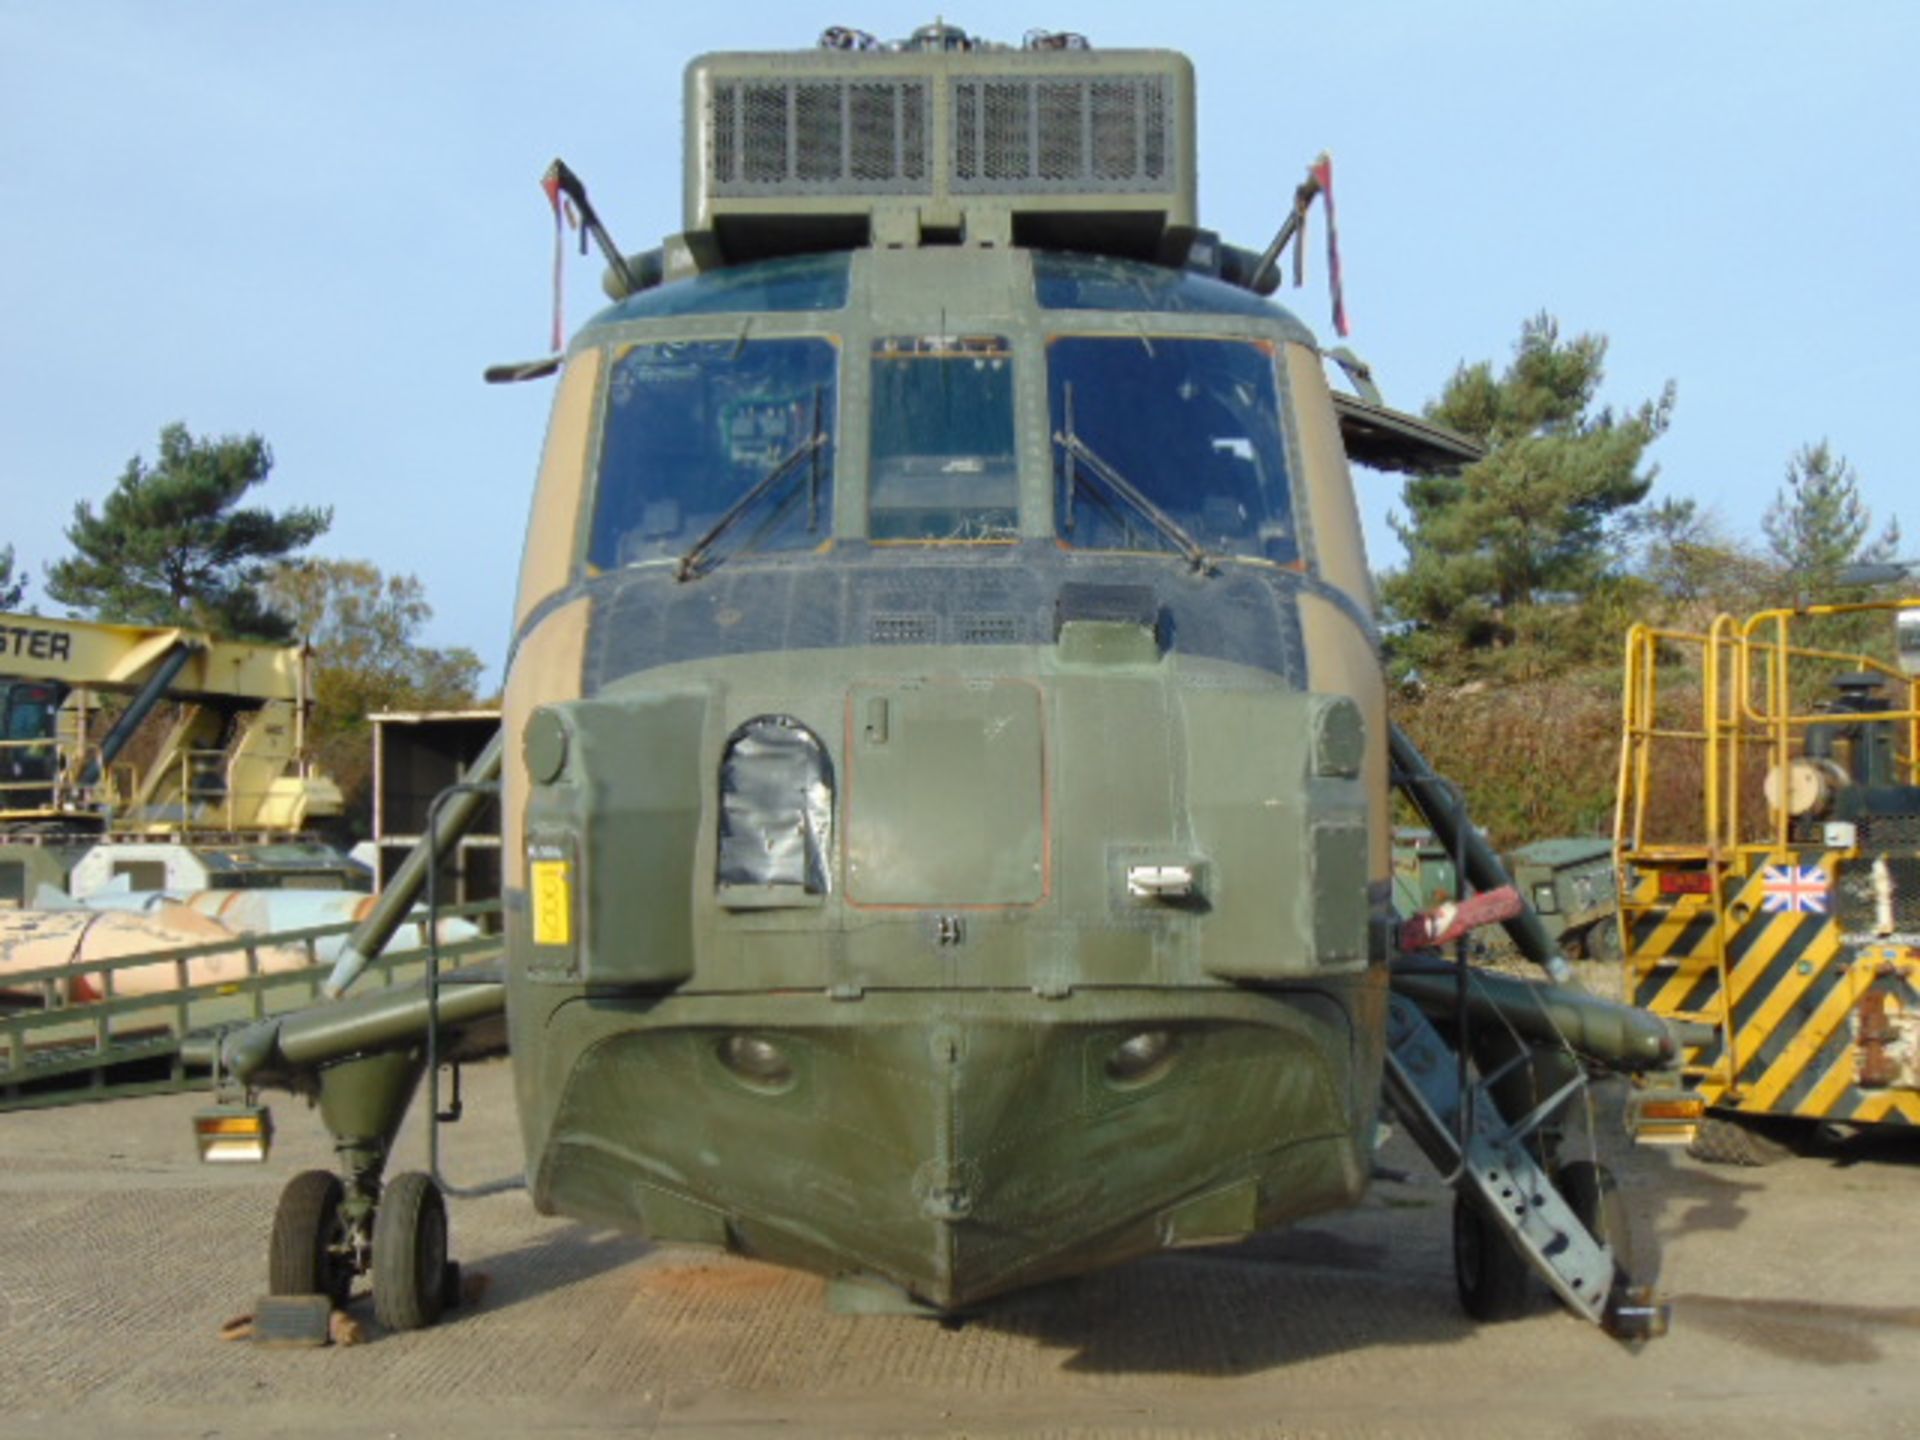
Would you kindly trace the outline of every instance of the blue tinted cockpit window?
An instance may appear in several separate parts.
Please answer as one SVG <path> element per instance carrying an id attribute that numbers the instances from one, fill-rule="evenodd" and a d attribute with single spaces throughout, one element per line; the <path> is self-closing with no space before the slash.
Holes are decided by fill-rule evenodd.
<path id="1" fill-rule="evenodd" d="M 840 310 L 847 304 L 850 259 L 845 252 L 791 257 L 712 271 L 689 279 L 659 286 L 632 295 L 596 317 L 596 323 L 707 314 L 761 312 L 785 313 Z"/>
<path id="2" fill-rule="evenodd" d="M 1185 549 L 1179 536 L 1168 534 L 1167 519 L 1207 553 L 1255 556 L 1288 564 L 1299 559 L 1271 346 L 1260 341 L 1137 337 L 1057 337 L 1049 343 L 1049 388 L 1056 482 L 1056 531 L 1075 548 L 1135 550 Z"/>
<path id="3" fill-rule="evenodd" d="M 630 345 L 616 356 L 610 371 L 588 559 L 600 569 L 683 556 L 726 519 L 726 553 L 812 548 L 831 534 L 833 439 L 836 410 L 836 345 L 823 337 L 756 341 L 668 342 Z M 744 504 L 749 507 L 729 520 L 729 510 Z"/>
<path id="4" fill-rule="evenodd" d="M 869 536 L 875 540 L 948 541 L 1012 541 L 1017 535 L 1017 466 L 1014 443 L 1012 358 L 1008 339 L 997 336 L 908 336 L 877 339 L 872 347 Z"/>
<path id="5" fill-rule="evenodd" d="M 1066 252 L 1038 252 L 1033 259 L 1037 303 L 1044 309 L 1127 311 L 1236 315 L 1278 319 L 1284 312 L 1248 290 L 1217 280 L 1147 263 Z"/>

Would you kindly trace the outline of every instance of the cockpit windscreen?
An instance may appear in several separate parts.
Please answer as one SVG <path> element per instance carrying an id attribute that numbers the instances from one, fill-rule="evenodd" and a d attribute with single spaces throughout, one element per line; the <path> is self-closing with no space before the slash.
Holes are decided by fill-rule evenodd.
<path id="1" fill-rule="evenodd" d="M 1209 554 L 1255 556 L 1287 564 L 1299 560 L 1271 346 L 1258 341 L 1140 335 L 1054 338 L 1048 346 L 1051 425 L 1059 443 L 1055 443 L 1056 529 L 1062 541 L 1075 548 L 1133 550 L 1176 548 L 1147 512 L 1156 507 Z M 1145 507 L 1128 501 L 1122 487 L 1133 487 L 1151 503 Z"/>
<path id="2" fill-rule="evenodd" d="M 1008 341 L 998 336 L 888 337 L 874 342 L 871 364 L 872 418 L 870 437 L 870 536 L 877 541 L 1010 541 L 1017 536 L 1017 468 L 1014 439 L 1013 368 Z"/>
<path id="3" fill-rule="evenodd" d="M 728 552 L 811 549 L 832 534 L 832 444 L 836 413 L 837 346 L 823 338 L 665 342 L 631 345 L 616 357 L 610 372 L 588 560 L 601 569 L 682 556 L 757 485 L 782 472 L 729 529 Z"/>

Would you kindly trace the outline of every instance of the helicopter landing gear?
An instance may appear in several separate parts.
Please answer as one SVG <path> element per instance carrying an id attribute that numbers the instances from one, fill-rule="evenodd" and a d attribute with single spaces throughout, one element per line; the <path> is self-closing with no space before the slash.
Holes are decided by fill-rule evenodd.
<path id="1" fill-rule="evenodd" d="M 1477 1321 L 1497 1322 L 1518 1318 L 1532 1308 L 1536 1293 L 1534 1266 L 1514 1245 L 1505 1226 L 1490 1211 L 1485 1201 L 1469 1191 L 1456 1191 L 1453 1219 L 1453 1248 L 1456 1284 L 1463 1309 Z M 1611 1250 L 1614 1276 L 1610 1292 L 1630 1284 L 1635 1273 L 1632 1234 L 1625 1207 L 1610 1170 L 1597 1162 L 1575 1159 L 1553 1171 L 1553 1182 L 1568 1209 L 1592 1239 Z"/>
<path id="2" fill-rule="evenodd" d="M 347 1304 L 358 1267 L 351 1225 L 342 1210 L 346 1190 L 341 1180 L 330 1172 L 316 1169 L 297 1174 L 282 1191 L 273 1222 L 269 1249 L 268 1294 L 278 1296 L 325 1294 L 337 1310 Z"/>
<path id="3" fill-rule="evenodd" d="M 271 1296 L 324 1295 L 336 1310 L 345 1306 L 359 1277 L 371 1277 L 376 1318 L 390 1331 L 431 1327 L 460 1297 L 459 1267 L 449 1260 L 447 1211 L 441 1187 L 428 1173 L 413 1171 L 382 1181 L 393 1141 L 424 1067 L 424 1057 L 414 1052 L 378 1052 L 327 1067 L 318 1076 L 318 1100 L 324 1121 L 334 1138 L 340 1173 L 312 1169 L 295 1176 L 283 1190 L 275 1214 L 269 1250 L 269 1292 Z"/>
<path id="4" fill-rule="evenodd" d="M 1492 1323 L 1518 1318 L 1530 1308 L 1533 1296 L 1533 1267 L 1512 1245 L 1504 1228 L 1490 1215 L 1484 1203 L 1469 1193 L 1456 1191 L 1453 1209 L 1453 1252 L 1456 1286 L 1462 1308 L 1476 1320 Z"/>
<path id="5" fill-rule="evenodd" d="M 1575 1160 L 1562 1165 L 1555 1173 L 1555 1182 L 1574 1215 L 1591 1235 L 1611 1250 L 1617 1283 L 1631 1283 L 1636 1272 L 1632 1227 L 1612 1173 L 1605 1165 L 1595 1161 Z"/>
<path id="6" fill-rule="evenodd" d="M 387 1187 L 375 1215 L 372 1256 L 373 1290 L 376 1317 L 391 1330 L 419 1329 L 434 1325 L 441 1317 L 451 1291 L 458 1291 L 457 1271 L 450 1272 L 446 1210 L 440 1189 L 428 1175 L 418 1171 L 402 1173 Z"/>
<path id="7" fill-rule="evenodd" d="M 1506 1119 L 1492 1094 L 1529 1059 L 1525 1050 L 1484 1079 L 1470 1071 L 1463 1089 L 1459 1058 L 1415 1004 L 1396 993 L 1390 997 L 1385 1096 L 1409 1134 L 1456 1190 L 1453 1235 L 1457 1288 L 1464 1308 L 1478 1320 L 1510 1319 L 1524 1313 L 1531 1302 L 1531 1275 L 1539 1275 L 1567 1307 L 1622 1340 L 1634 1343 L 1665 1333 L 1668 1309 L 1632 1278 L 1625 1209 L 1605 1168 L 1584 1159 L 1551 1166 L 1539 1137 L 1542 1130 L 1587 1081 L 1577 1066 L 1562 1086 L 1513 1123 Z"/>
<path id="8" fill-rule="evenodd" d="M 420 1172 L 404 1172 L 370 1199 L 378 1178 L 361 1172 L 350 1183 L 323 1169 L 298 1173 L 283 1190 L 274 1217 L 269 1249 L 268 1294 L 274 1297 L 325 1296 L 334 1310 L 346 1307 L 358 1278 L 370 1276 L 376 1317 L 389 1330 L 421 1329 L 437 1323 L 446 1310 L 461 1303 L 460 1265 L 448 1258 L 448 1226 L 444 1196 L 430 1176 Z"/>

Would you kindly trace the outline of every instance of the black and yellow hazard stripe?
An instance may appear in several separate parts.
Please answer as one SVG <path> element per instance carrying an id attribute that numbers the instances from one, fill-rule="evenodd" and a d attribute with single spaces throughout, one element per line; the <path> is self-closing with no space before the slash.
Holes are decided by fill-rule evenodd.
<path id="1" fill-rule="evenodd" d="M 1767 1106 L 1773 1111 L 1857 1123 L 1920 1123 L 1920 1092 L 1905 1084 L 1866 1088 L 1858 1084 L 1858 1056 L 1853 1021 L 1860 999 L 1873 987 L 1885 989 L 1894 1007 L 1910 1015 L 1920 1011 L 1920 953 L 1898 945 L 1873 944 L 1857 948 L 1820 1003 L 1812 1008 L 1787 1054 L 1752 1092 L 1750 1107 Z M 1775 1072 L 1789 1078 L 1776 1095 Z"/>
<path id="2" fill-rule="evenodd" d="M 1757 1113 L 1864 1122 L 1920 1123 L 1920 1092 L 1903 1085 L 1861 1089 L 1854 1033 L 1858 1001 L 1876 981 L 1886 988 L 1891 974 L 1912 995 L 1895 994 L 1895 1004 L 1911 1013 L 1920 1011 L 1920 954 L 1897 947 L 1862 947 L 1845 943 L 1829 899 L 1826 912 L 1765 910 L 1765 871 L 1770 867 L 1822 867 L 1833 882 L 1843 861 L 1834 852 L 1782 850 L 1760 855 L 1743 855 L 1721 868 L 1710 894 L 1661 895 L 1659 867 L 1639 866 L 1623 900 L 1629 931 L 1628 978 L 1632 1001 L 1656 1013 L 1719 1026 L 1721 1040 L 1683 1055 L 1684 1077 L 1709 1105 Z"/>
<path id="3" fill-rule="evenodd" d="M 1664 1015 L 1716 1016 L 1722 981 L 1718 899 L 1722 901 L 1730 879 L 1723 874 L 1716 879 L 1723 896 L 1707 893 L 1661 894 L 1659 877 L 1669 869 L 1640 868 L 1621 899 L 1628 932 L 1626 961 L 1629 993 L 1633 1003 Z M 1685 867 L 1700 876 L 1709 873 L 1698 867 Z"/>

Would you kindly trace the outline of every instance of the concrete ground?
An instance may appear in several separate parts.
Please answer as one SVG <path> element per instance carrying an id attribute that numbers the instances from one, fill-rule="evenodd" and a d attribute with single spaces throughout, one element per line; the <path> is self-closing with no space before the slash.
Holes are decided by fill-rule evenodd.
<path id="1" fill-rule="evenodd" d="M 1458 1311 L 1449 1268 L 1449 1194 L 1435 1185 L 1380 1184 L 1364 1207 L 1230 1249 L 1162 1256 L 1023 1297 L 954 1331 L 920 1320 L 828 1315 L 817 1278 L 537 1217 L 521 1193 L 453 1203 L 454 1253 L 491 1283 L 481 1302 L 428 1332 L 381 1334 L 365 1296 L 353 1302 L 368 1343 L 324 1350 L 270 1350 L 219 1340 L 219 1327 L 263 1289 L 268 1228 L 278 1188 L 297 1170 L 329 1161 L 321 1127 L 296 1101 L 275 1106 L 281 1135 L 267 1167 L 199 1167 L 187 1128 L 195 1097 L 163 1097 L 0 1118 L 0 1435 L 556 1436 L 593 1433 L 1007 1436 L 1672 1437 L 1920 1434 L 1920 1147 L 1884 1143 L 1749 1171 L 1714 1169 L 1669 1152 L 1624 1150 L 1605 1121 L 1596 1123 L 1634 1210 L 1641 1249 L 1663 1252 L 1662 1290 L 1674 1305 L 1673 1334 L 1635 1353 L 1549 1306 L 1505 1326 L 1476 1327 Z M 468 1121 L 446 1133 L 445 1166 L 458 1182 L 489 1180 L 519 1164 L 505 1064 L 468 1073 Z M 420 1163 L 418 1131 L 402 1140 L 402 1165 Z"/>

